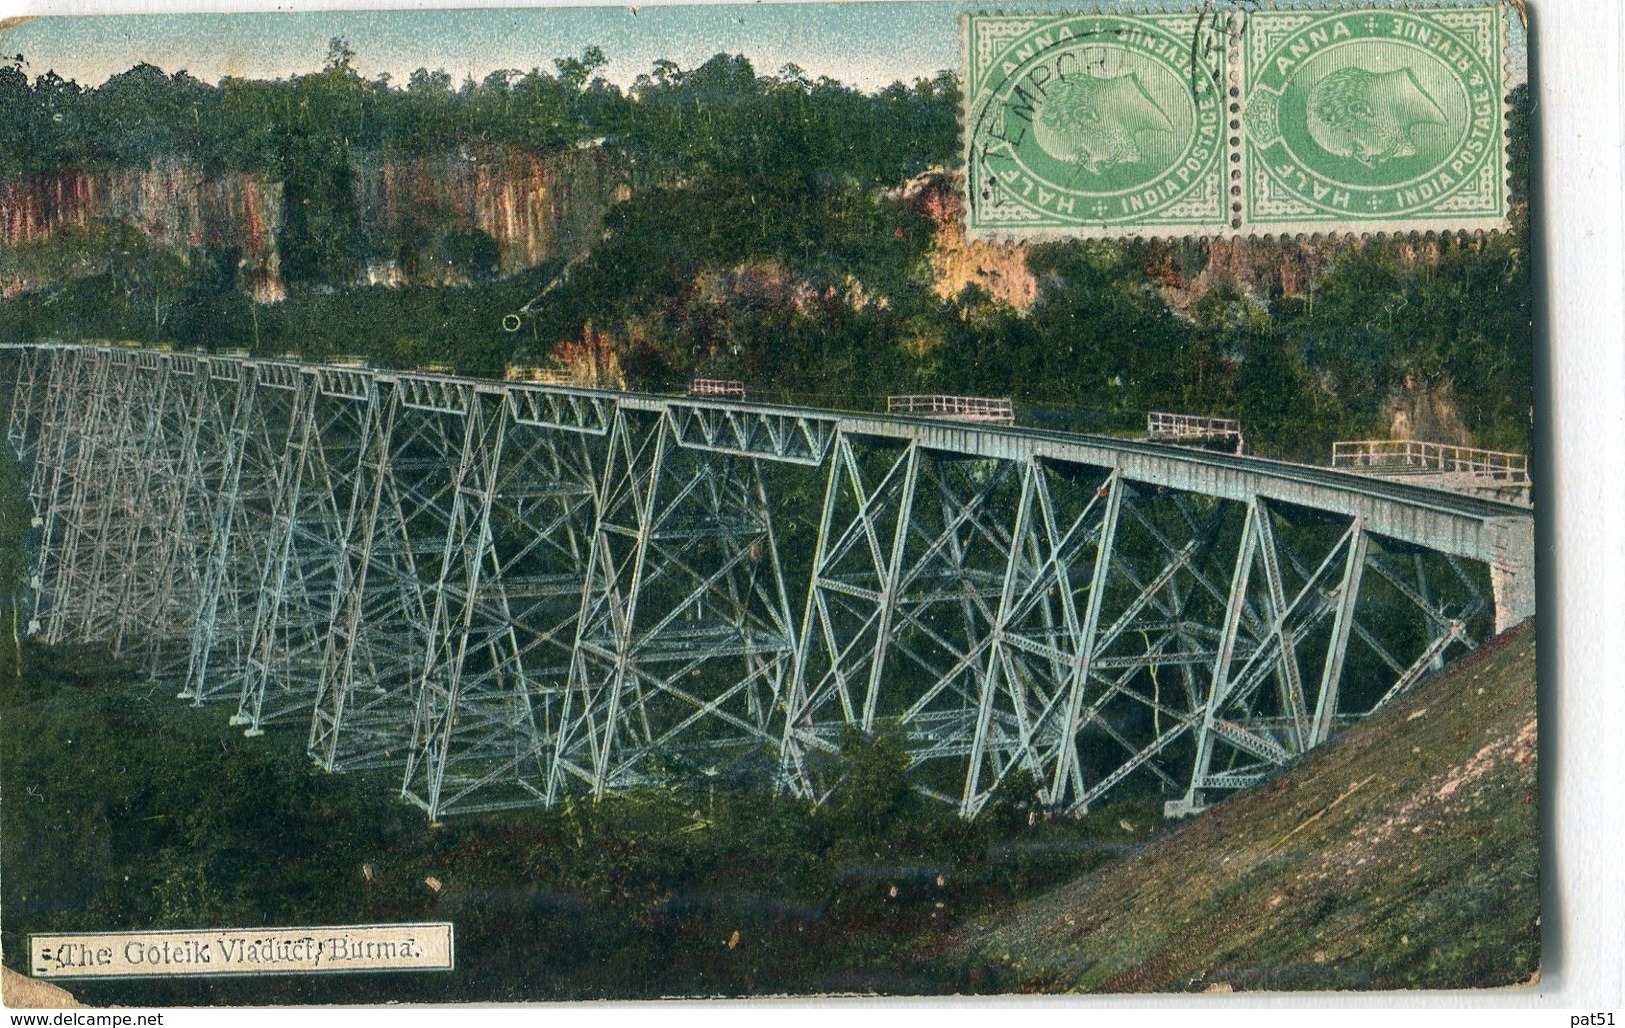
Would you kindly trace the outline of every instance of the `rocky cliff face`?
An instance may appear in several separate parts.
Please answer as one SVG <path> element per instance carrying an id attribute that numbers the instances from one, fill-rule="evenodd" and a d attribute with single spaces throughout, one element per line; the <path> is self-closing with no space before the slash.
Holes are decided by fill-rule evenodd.
<path id="1" fill-rule="evenodd" d="M 372 154 L 357 163 L 356 190 L 365 235 L 375 252 L 389 254 L 394 241 L 438 227 L 473 227 L 489 235 L 498 247 L 500 270 L 509 274 L 539 264 L 556 255 L 575 255 L 595 242 L 604 210 L 620 196 L 608 156 L 596 146 L 546 156 L 513 148 L 479 147 L 451 156 L 391 159 Z"/>
<path id="2" fill-rule="evenodd" d="M 1213 288 L 1226 288 L 1244 296 L 1303 295 L 1351 245 L 1342 241 L 1307 241 L 1300 238 L 1270 237 L 1217 238 L 1186 243 L 1160 242 L 1155 269 L 1170 304 L 1183 311 Z"/>
<path id="3" fill-rule="evenodd" d="M 186 161 L 158 161 L 144 169 L 70 170 L 27 180 L 0 181 L 0 295 L 13 295 L 50 284 L 65 274 L 99 271 L 86 234 L 120 225 L 136 228 L 153 245 L 182 251 L 206 248 L 238 252 L 239 285 L 265 303 L 285 296 L 279 268 L 278 233 L 282 220 L 282 185 L 261 176 L 235 172 L 211 174 Z M 451 282 L 455 278 L 431 263 L 405 271 L 396 257 L 402 240 L 424 238 L 448 229 L 479 229 L 495 242 L 500 270 L 507 273 L 586 249 L 596 238 L 604 210 L 621 195 L 608 157 L 598 147 L 545 155 L 507 148 L 485 147 L 446 157 L 396 158 L 374 153 L 353 155 L 355 188 L 363 243 L 368 250 L 362 280 L 394 285 Z M 63 261 L 61 250 L 87 250 L 76 260 Z"/>
<path id="4" fill-rule="evenodd" d="M 1366 244 L 1362 239 L 1291 236 L 1253 236 L 1186 240 L 1152 239 L 1143 249 L 1146 271 L 1156 280 L 1169 304 L 1182 314 L 1213 288 L 1227 289 L 1243 296 L 1306 295 L 1338 259 Z M 932 218 L 937 230 L 930 258 L 935 293 L 946 300 L 972 284 L 995 300 L 1024 312 L 1038 300 L 1041 285 L 1028 270 L 1027 259 L 1032 243 L 967 240 L 964 231 L 964 172 L 935 170 L 921 174 L 892 195 Z M 1401 267 L 1429 266 L 1440 261 L 1441 245 L 1436 235 L 1424 235 L 1391 240 L 1393 256 Z"/>
<path id="5" fill-rule="evenodd" d="M 1395 391 L 1389 407 L 1389 437 L 1396 439 L 1410 439 L 1456 445 L 1472 445 L 1471 435 L 1463 422 L 1451 383 L 1446 380 L 1433 385 L 1415 375 L 1407 375 Z"/>
<path id="6" fill-rule="evenodd" d="M 930 217 L 937 228 L 929 258 L 933 274 L 932 291 L 945 300 L 959 295 L 968 285 L 980 288 L 992 299 L 1024 312 L 1036 302 L 1040 286 L 1027 267 L 1025 243 L 966 239 L 964 227 L 964 173 L 933 171 L 921 175 L 905 185 L 898 196 L 910 206 Z"/>
<path id="7" fill-rule="evenodd" d="M 138 229 L 151 244 L 178 250 L 208 248 L 238 251 L 240 283 L 260 300 L 275 300 L 282 295 L 276 244 L 281 215 L 281 185 L 247 173 L 208 174 L 186 162 L 157 162 L 144 169 L 118 169 L 106 171 L 67 170 L 27 180 L 0 181 L 0 244 L 7 253 L 0 253 L 0 295 L 11 295 L 50 284 L 55 263 L 43 257 L 53 241 L 120 224 Z M 21 254 L 32 254 L 36 260 L 17 259 Z"/>

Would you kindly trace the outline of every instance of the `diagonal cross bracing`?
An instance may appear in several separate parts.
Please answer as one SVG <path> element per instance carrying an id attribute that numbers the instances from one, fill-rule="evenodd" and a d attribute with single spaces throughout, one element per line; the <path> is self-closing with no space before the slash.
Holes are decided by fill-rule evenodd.
<path id="1" fill-rule="evenodd" d="M 675 781 L 769 782 L 817 801 L 842 782 L 841 747 L 855 734 L 892 733 L 909 752 L 917 787 L 972 816 L 1009 793 L 1078 813 L 1118 789 L 1167 794 L 1174 815 L 1256 782 L 1532 610 L 1532 517 L 1522 508 L 1310 467 L 1061 433 L 693 398 L 670 398 L 258 358 L 61 345 L 12 348 L 7 439 L 29 464 L 37 550 L 30 631 L 46 640 L 106 643 L 195 703 L 236 699 L 235 721 L 253 733 L 297 724 L 313 759 L 330 770 L 389 766 L 431 818 Z"/>
<path id="2" fill-rule="evenodd" d="M 268 538 L 255 599 L 246 663 L 241 682 L 238 711 L 231 723 L 246 726 L 249 735 L 259 734 L 268 722 L 290 717 L 308 717 L 320 684 L 326 633 L 339 592 L 344 540 L 343 518 L 354 502 L 362 460 L 369 446 L 377 395 L 370 375 L 354 380 L 348 371 L 301 369 L 294 384 L 288 443 L 280 463 L 271 500 Z"/>
<path id="3" fill-rule="evenodd" d="M 551 788 L 557 791 L 571 776 L 597 793 L 638 783 L 659 763 L 706 775 L 743 773 L 752 762 L 771 768 L 779 709 L 791 662 L 793 631 L 765 486 L 758 460 L 735 452 L 715 453 L 685 445 L 674 418 L 621 412 L 613 426 L 599 491 L 559 732 Z"/>

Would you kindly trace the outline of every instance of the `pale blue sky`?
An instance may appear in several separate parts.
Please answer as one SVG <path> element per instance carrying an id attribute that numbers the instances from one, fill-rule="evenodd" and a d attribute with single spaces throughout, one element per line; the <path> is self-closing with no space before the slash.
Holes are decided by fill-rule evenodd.
<path id="1" fill-rule="evenodd" d="M 319 68 L 331 37 L 344 37 L 357 52 L 356 67 L 369 78 L 387 70 L 398 82 L 416 68 L 444 69 L 459 81 L 503 68 L 552 70 L 552 59 L 599 44 L 611 60 L 605 76 L 624 86 L 662 57 L 689 69 L 719 52 L 744 53 L 763 74 L 794 61 L 808 71 L 869 89 L 958 67 L 960 11 L 999 6 L 955 0 L 897 0 L 893 2 L 664 5 L 573 7 L 469 9 L 312 11 L 289 13 L 111 15 L 37 18 L 0 34 L 0 52 L 25 54 L 31 75 L 51 70 L 90 86 L 143 60 L 172 72 L 184 69 L 210 83 L 228 74 L 256 78 L 278 78 Z M 0 15 L 53 10 L 51 0 L 0 0 Z M 1021 9 L 1081 9 L 1103 5 L 1096 3 L 1027 3 Z M 1523 37 L 1514 20 L 1515 69 L 1510 80 L 1521 81 Z M 75 11 L 109 6 L 77 3 Z"/>
<path id="2" fill-rule="evenodd" d="M 17 27 L 0 40 L 0 50 L 25 53 L 35 74 L 51 68 L 89 85 L 144 59 L 171 72 L 184 68 L 211 83 L 226 74 L 270 79 L 319 68 L 331 37 L 344 37 L 357 52 L 356 67 L 367 78 L 386 70 L 399 80 L 418 67 L 442 68 L 459 80 L 503 68 L 553 70 L 552 59 L 597 44 L 611 57 L 605 76 L 625 85 L 661 57 L 691 68 L 718 52 L 745 53 L 761 72 L 773 72 L 791 60 L 811 72 L 870 87 L 950 68 L 957 64 L 959 3 L 927 1 L 902 3 L 657 6 L 540 9 L 412 10 L 40 19 Z"/>

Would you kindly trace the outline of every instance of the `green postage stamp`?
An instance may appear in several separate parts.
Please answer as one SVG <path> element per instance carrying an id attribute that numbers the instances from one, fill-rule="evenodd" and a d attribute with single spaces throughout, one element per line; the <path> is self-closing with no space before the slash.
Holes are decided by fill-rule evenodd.
<path id="1" fill-rule="evenodd" d="M 967 229 L 981 238 L 1048 238 L 1496 230 L 1506 226 L 1505 11 L 1499 4 L 1430 7 L 1288 8 L 1260 11 L 1120 11 L 1035 15 L 970 14 L 965 17 Z"/>

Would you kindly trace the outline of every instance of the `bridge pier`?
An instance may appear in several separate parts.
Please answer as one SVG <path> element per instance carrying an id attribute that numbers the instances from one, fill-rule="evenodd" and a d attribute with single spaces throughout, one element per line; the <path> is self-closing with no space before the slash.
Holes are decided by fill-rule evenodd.
<path id="1" fill-rule="evenodd" d="M 137 652 L 149 678 L 172 686 L 185 676 L 190 621 L 198 602 L 201 549 L 205 535 L 200 513 L 208 508 L 218 482 L 218 453 L 203 437 L 219 421 L 210 406 L 214 396 L 209 365 L 197 359 L 174 361 L 172 380 L 147 458 L 148 473 L 142 489 L 147 534 L 136 539 L 143 552 L 132 551 L 123 558 L 125 565 L 134 569 L 131 592 L 121 602 L 127 613 L 117 644 Z"/>
<path id="2" fill-rule="evenodd" d="M 1536 614 L 1536 585 L 1533 561 L 1534 549 L 1534 525 L 1532 519 L 1514 519 L 1500 525 L 1489 561 L 1494 602 L 1496 633 L 1504 632 Z"/>
<path id="3" fill-rule="evenodd" d="M 780 720 L 795 636 L 760 462 L 755 458 L 703 454 L 683 446 L 668 416 L 617 414 L 602 480 L 570 675 L 568 733 L 559 736 L 554 793 L 573 775 L 598 795 L 640 784 L 659 762 L 711 777 L 769 762 L 781 738 Z"/>
<path id="4" fill-rule="evenodd" d="M 362 462 L 369 447 L 378 395 L 372 376 L 356 370 L 332 368 L 302 372 L 294 383 L 288 443 L 271 504 L 267 557 L 261 567 L 238 710 L 230 723 L 246 726 L 246 735 L 260 735 L 268 722 L 295 718 L 308 720 L 320 686 L 327 631 L 331 625 L 344 559 L 344 516 L 355 502 Z"/>
<path id="5" fill-rule="evenodd" d="M 236 698 L 235 722 L 253 732 L 299 722 L 309 754 L 324 768 L 400 767 L 402 795 L 436 819 L 461 812 L 550 803 L 673 780 L 771 781 L 816 803 L 839 786 L 846 733 L 896 732 L 909 752 L 916 786 L 971 818 L 1019 788 L 1053 811 L 1077 814 L 1120 789 L 1165 796 L 1175 816 L 1258 782 L 1533 609 L 1533 518 L 1524 508 L 1315 468 L 1152 444 L 936 420 L 849 414 L 690 397 L 678 399 L 269 359 L 47 344 L 6 350 L 15 374 L 6 437 L 27 461 L 39 539 L 30 632 L 48 642 L 95 641 L 134 655 L 194 703 Z"/>

